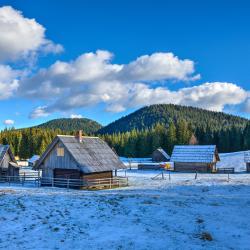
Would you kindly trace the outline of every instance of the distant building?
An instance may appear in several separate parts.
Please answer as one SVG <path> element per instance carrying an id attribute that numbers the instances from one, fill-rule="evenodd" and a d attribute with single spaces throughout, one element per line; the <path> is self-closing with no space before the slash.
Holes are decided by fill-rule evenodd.
<path id="1" fill-rule="evenodd" d="M 196 171 L 201 172 L 211 172 L 216 169 L 216 163 L 220 160 L 219 155 L 217 149 L 215 145 L 184 145 L 180 146 L 175 146 L 170 160 L 172 162 L 174 162 L 174 171 L 192 172 Z"/>
<path id="2" fill-rule="evenodd" d="M 42 169 L 42 177 L 47 178 L 57 178 L 78 179 L 89 180 L 94 179 L 113 178 L 113 170 L 123 169 L 127 167 L 120 161 L 118 156 L 108 145 L 108 144 L 98 137 L 92 137 L 82 136 L 81 130 L 77 136 L 73 136 L 57 135 L 37 162 L 35 166 L 36 169 Z"/>
<path id="3" fill-rule="evenodd" d="M 250 172 L 250 151 L 248 151 L 244 153 L 244 160 L 246 164 L 246 168 L 247 172 Z"/>
<path id="4" fill-rule="evenodd" d="M 19 167 L 11 150 L 9 145 L 1 145 L 0 143 L 0 177 L 7 176 L 19 176 Z"/>
<path id="5" fill-rule="evenodd" d="M 155 150 L 152 154 L 152 161 L 155 162 L 166 162 L 170 160 L 170 156 L 161 148 L 159 148 Z"/>
<path id="6" fill-rule="evenodd" d="M 35 166 L 36 162 L 39 160 L 40 156 L 38 155 L 33 155 L 28 161 L 28 166 L 32 167 Z"/>

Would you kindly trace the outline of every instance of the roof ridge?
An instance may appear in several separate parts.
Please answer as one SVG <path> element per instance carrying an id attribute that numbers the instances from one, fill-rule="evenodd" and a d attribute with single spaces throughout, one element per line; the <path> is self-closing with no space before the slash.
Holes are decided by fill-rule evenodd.
<path id="1" fill-rule="evenodd" d="M 71 135 L 56 135 L 59 137 L 75 137 L 77 136 Z M 98 138 L 100 137 L 94 136 L 84 136 L 84 135 L 81 137 L 86 138 Z"/>

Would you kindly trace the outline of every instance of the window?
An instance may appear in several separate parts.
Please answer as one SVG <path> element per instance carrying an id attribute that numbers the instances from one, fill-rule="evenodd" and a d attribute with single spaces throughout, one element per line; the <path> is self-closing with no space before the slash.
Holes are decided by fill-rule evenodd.
<path id="1" fill-rule="evenodd" d="M 60 147 L 57 147 L 57 156 L 59 157 L 63 157 L 64 155 L 64 148 Z"/>

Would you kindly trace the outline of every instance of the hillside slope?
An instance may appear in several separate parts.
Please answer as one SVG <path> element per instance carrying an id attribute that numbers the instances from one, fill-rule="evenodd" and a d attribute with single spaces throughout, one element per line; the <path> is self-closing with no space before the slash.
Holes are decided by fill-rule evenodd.
<path id="1" fill-rule="evenodd" d="M 37 128 L 52 129 L 59 129 L 63 131 L 70 131 L 83 130 L 84 133 L 89 134 L 95 133 L 97 131 L 103 126 L 97 122 L 90 119 L 84 118 L 73 118 L 75 119 L 69 118 L 62 118 L 60 119 L 55 119 L 36 126 Z"/>
<path id="2" fill-rule="evenodd" d="M 140 130 L 151 127 L 157 123 L 161 123 L 167 125 L 171 121 L 175 122 L 181 119 L 186 120 L 190 124 L 197 129 L 201 128 L 205 128 L 209 125 L 214 131 L 219 131 L 225 129 L 232 128 L 230 127 L 244 128 L 249 120 L 236 116 L 231 115 L 220 112 L 214 112 L 192 107 L 188 107 L 176 105 L 168 104 L 161 104 L 159 105 L 153 105 L 142 108 L 128 115 L 117 120 L 102 128 L 98 132 L 101 134 L 110 134 L 114 133 L 132 131 L 130 130 L 136 129 Z"/>

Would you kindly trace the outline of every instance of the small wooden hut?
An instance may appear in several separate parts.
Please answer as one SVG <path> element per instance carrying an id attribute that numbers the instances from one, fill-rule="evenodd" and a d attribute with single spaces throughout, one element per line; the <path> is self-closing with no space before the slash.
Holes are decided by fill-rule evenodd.
<path id="1" fill-rule="evenodd" d="M 9 145 L 1 145 L 0 143 L 0 177 L 9 176 L 19 176 L 19 167 L 11 150 Z"/>
<path id="2" fill-rule="evenodd" d="M 172 162 L 174 162 L 174 170 L 177 171 L 182 172 L 180 171 L 187 172 L 211 172 L 216 169 L 216 163 L 220 160 L 219 155 L 217 149 L 215 145 L 182 145 L 180 146 L 175 146 L 170 160 Z"/>
<path id="3" fill-rule="evenodd" d="M 250 172 L 250 151 L 248 151 L 244 153 L 244 160 L 246 164 L 246 171 L 249 172 Z"/>
<path id="4" fill-rule="evenodd" d="M 34 167 L 37 161 L 39 160 L 40 156 L 38 155 L 33 155 L 28 161 L 28 166 L 33 167 Z"/>
<path id="5" fill-rule="evenodd" d="M 168 162 L 170 160 L 170 156 L 161 148 L 159 148 L 155 150 L 152 154 L 152 161 L 155 162 Z"/>
<path id="6" fill-rule="evenodd" d="M 113 170 L 123 169 L 127 168 L 120 160 L 118 156 L 108 145 L 108 144 L 98 137 L 92 137 L 82 136 L 81 130 L 77 136 L 57 135 L 35 165 L 35 169 L 42 169 L 42 178 L 47 178 L 79 179 L 88 180 L 109 178 L 113 178 Z"/>

